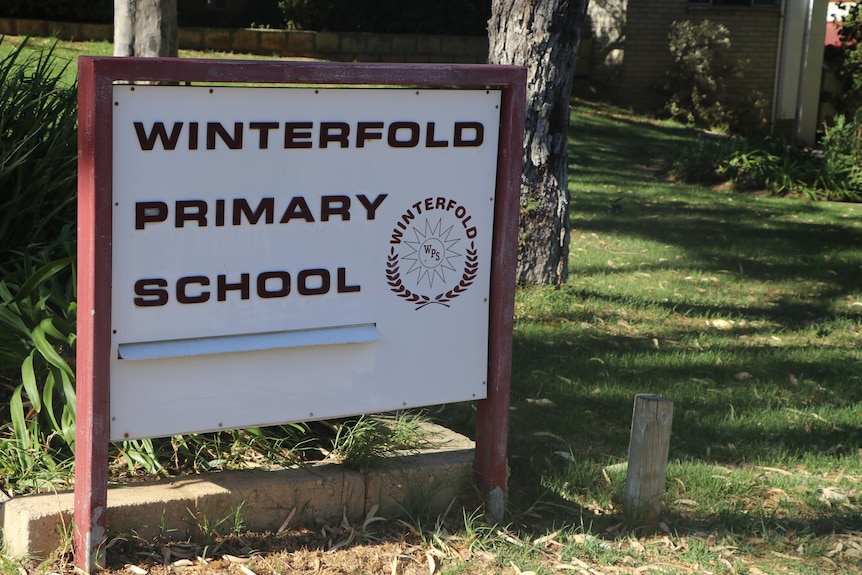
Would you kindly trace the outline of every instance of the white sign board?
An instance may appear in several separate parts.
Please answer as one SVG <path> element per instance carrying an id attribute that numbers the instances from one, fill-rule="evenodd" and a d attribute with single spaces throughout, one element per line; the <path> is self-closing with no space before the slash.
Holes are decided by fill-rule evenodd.
<path id="1" fill-rule="evenodd" d="M 284 423 L 484 398 L 487 386 L 490 271 L 500 115 L 500 90 L 157 86 L 117 85 L 113 86 L 113 178 L 110 438 L 118 440 Z"/>

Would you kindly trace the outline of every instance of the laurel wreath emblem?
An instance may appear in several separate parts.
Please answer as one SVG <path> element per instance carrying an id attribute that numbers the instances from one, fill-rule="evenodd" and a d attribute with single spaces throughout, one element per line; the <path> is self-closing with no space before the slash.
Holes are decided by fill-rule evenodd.
<path id="1" fill-rule="evenodd" d="M 404 286 L 400 274 L 399 256 L 394 247 L 390 247 L 390 254 L 387 259 L 386 275 L 391 291 L 407 301 L 416 305 L 415 311 L 421 309 L 428 305 L 437 304 L 450 308 L 449 302 L 465 292 L 473 283 L 477 275 L 478 267 L 478 251 L 475 247 L 475 242 L 470 242 L 470 248 L 466 250 L 465 263 L 461 279 L 452 289 L 438 294 L 432 298 L 426 295 L 413 292 Z"/>

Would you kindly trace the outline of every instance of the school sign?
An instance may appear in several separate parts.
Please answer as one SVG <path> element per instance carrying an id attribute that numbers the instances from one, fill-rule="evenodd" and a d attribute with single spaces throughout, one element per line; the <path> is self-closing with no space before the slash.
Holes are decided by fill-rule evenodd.
<path id="1" fill-rule="evenodd" d="M 505 485 L 505 436 L 508 383 L 523 108 L 523 69 L 496 66 L 364 65 L 81 58 L 80 77 L 78 422 L 76 516 L 80 541 L 93 563 L 103 509 L 103 456 L 110 441 L 276 424 L 476 399 L 481 400 L 476 469 L 491 491 Z"/>

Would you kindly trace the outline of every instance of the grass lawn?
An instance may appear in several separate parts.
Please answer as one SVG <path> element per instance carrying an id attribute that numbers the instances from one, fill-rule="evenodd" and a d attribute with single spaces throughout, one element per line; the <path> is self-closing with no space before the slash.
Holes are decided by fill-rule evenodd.
<path id="1" fill-rule="evenodd" d="M 517 293 L 510 424 L 510 527 L 506 530 L 490 531 L 468 510 L 445 522 L 413 526 L 441 573 L 664 573 L 769 574 L 862 573 L 862 402 L 860 334 L 862 327 L 862 204 L 817 203 L 683 184 L 667 178 L 662 167 L 701 137 L 692 129 L 637 116 L 586 96 L 573 99 L 569 154 L 572 232 L 569 281 L 560 287 L 520 288 Z M 621 504 L 633 403 L 637 393 L 656 394 L 673 401 L 673 432 L 661 523 L 653 530 L 625 516 Z M 474 432 L 474 405 L 443 406 L 434 417 L 469 436 Z M 110 54 L 110 45 L 63 43 L 56 50 L 69 61 L 72 81 L 76 54 Z M 247 566 L 256 573 L 289 572 L 289 559 L 275 555 Z M 0 56 L 17 40 L 6 38 L 0 46 Z"/>
<path id="2" fill-rule="evenodd" d="M 862 389 L 860 385 L 862 306 L 862 205 L 808 202 L 678 183 L 668 179 L 661 168 L 700 136 L 691 129 L 640 117 L 585 98 L 574 100 L 569 151 L 572 231 L 569 280 L 564 286 L 520 289 L 517 294 L 510 427 L 511 506 L 515 525 L 538 538 L 562 526 L 557 557 L 598 566 L 596 572 L 749 573 L 862 573 L 862 521 L 859 482 L 862 477 Z M 674 402 L 673 428 L 662 518 L 657 534 L 626 517 L 621 506 L 634 399 L 638 393 L 657 394 Z M 470 433 L 469 411 L 462 408 L 460 430 Z M 541 571 L 549 566 L 538 559 L 519 568 Z"/>
<path id="3" fill-rule="evenodd" d="M 626 461 L 634 398 L 637 393 L 655 393 L 675 402 L 662 528 L 681 536 L 695 536 L 709 556 L 709 540 L 748 550 L 754 563 L 783 572 L 862 572 L 859 552 L 840 565 L 832 553 L 848 534 L 861 531 L 859 480 L 862 475 L 862 403 L 860 333 L 862 306 L 862 205 L 815 203 L 674 183 L 662 175 L 661 166 L 699 137 L 689 129 L 643 119 L 592 101 L 575 101 L 570 139 L 571 234 L 570 281 L 561 287 L 521 289 L 517 297 L 510 442 L 512 498 L 523 526 L 575 523 L 596 534 L 639 533 L 638 526 L 624 520 L 619 506 L 625 474 L 613 465 Z M 711 556 L 714 572 L 746 572 L 742 565 L 722 568 L 721 556 Z M 608 565 L 617 565 L 620 558 L 608 551 Z"/>

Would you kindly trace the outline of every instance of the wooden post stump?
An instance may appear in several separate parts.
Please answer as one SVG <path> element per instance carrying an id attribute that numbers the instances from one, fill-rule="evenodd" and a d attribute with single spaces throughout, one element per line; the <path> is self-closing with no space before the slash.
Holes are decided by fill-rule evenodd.
<path id="1" fill-rule="evenodd" d="M 628 517 L 654 527 L 659 521 L 666 474 L 673 410 L 673 401 L 655 395 L 639 394 L 635 397 L 624 498 L 624 511 Z"/>

